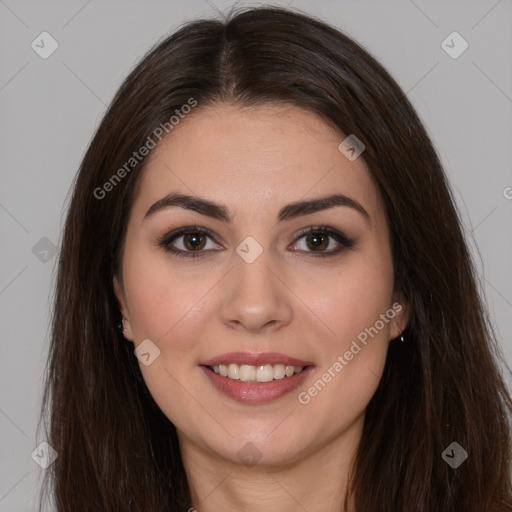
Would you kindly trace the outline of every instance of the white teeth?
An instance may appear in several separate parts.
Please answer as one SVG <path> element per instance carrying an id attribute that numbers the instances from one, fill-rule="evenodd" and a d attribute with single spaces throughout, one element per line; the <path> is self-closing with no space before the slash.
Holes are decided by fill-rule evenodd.
<path id="1" fill-rule="evenodd" d="M 234 364 L 230 364 L 228 367 L 228 375 L 227 375 L 230 379 L 239 380 L 240 378 L 240 369 L 239 365 Z"/>
<path id="2" fill-rule="evenodd" d="M 215 373 L 228 378 L 245 382 L 270 382 L 273 380 L 283 379 L 285 376 L 290 377 L 303 371 L 304 367 L 296 367 L 289 365 L 279 364 L 271 365 L 269 364 L 256 366 L 250 365 L 241 365 L 233 364 L 221 364 L 210 367 Z"/>
<path id="3" fill-rule="evenodd" d="M 240 380 L 245 382 L 249 381 L 253 381 L 256 380 L 256 369 L 254 366 L 246 365 L 241 365 L 239 375 L 240 373 Z"/>
<path id="4" fill-rule="evenodd" d="M 256 371 L 256 380 L 259 382 L 269 382 L 273 380 L 274 378 L 274 370 L 272 365 L 268 364 L 267 365 L 263 365 L 259 366 L 258 367 Z"/>
<path id="5" fill-rule="evenodd" d="M 277 364 L 273 366 L 274 374 L 274 379 L 281 379 L 285 377 L 285 365 L 281 364 Z"/>

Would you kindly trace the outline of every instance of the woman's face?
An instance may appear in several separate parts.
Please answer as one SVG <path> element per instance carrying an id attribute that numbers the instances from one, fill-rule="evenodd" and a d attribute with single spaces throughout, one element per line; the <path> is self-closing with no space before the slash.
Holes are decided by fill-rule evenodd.
<path id="1" fill-rule="evenodd" d="M 239 464 L 283 465 L 358 437 L 368 403 L 376 389 L 383 370 L 388 342 L 406 327 L 406 306 L 393 289 L 393 271 L 388 228 L 382 203 L 361 156 L 351 161 L 337 148 L 345 138 L 313 114 L 297 107 L 273 106 L 245 109 L 222 105 L 192 112 L 151 153 L 130 214 L 122 263 L 122 274 L 113 280 L 124 317 L 125 336 L 135 344 L 143 377 L 158 406 L 177 428 L 182 450 L 199 452 Z M 180 206 L 163 198 L 175 194 L 192 196 Z M 324 205 L 315 201 L 337 195 Z M 171 234 L 186 227 L 186 233 Z"/>

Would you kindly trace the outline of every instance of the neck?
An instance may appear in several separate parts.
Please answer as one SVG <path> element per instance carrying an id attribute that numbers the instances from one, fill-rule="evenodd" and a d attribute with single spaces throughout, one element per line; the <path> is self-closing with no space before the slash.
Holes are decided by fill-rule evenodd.
<path id="1" fill-rule="evenodd" d="M 354 512 L 353 504 L 348 500 L 348 509 L 344 505 L 349 471 L 359 443 L 364 419 L 360 417 L 356 422 L 337 436 L 318 446 L 292 462 L 279 464 L 247 466 L 211 453 L 204 450 L 178 432 L 182 456 L 191 494 L 191 508 L 201 512 L 218 512 L 218 510 L 243 510 L 247 512 L 255 512 L 263 510 L 267 512 L 295 512 L 299 510 L 330 512 Z"/>

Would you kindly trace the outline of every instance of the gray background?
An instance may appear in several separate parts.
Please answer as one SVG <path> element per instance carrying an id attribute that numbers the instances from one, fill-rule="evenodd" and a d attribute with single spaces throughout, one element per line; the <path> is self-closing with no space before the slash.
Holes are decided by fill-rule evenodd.
<path id="1" fill-rule="evenodd" d="M 0 70 L 1 145 L 0 222 L 2 245 L 0 264 L 0 310 L 2 331 L 0 377 L 0 512 L 32 512 L 42 470 L 30 456 L 42 439 L 35 439 L 43 374 L 48 345 L 49 310 L 57 260 L 51 249 L 60 244 L 66 196 L 88 143 L 117 87 L 147 49 L 183 22 L 193 18 L 215 16 L 215 6 L 223 11 L 233 2 L 217 0 L 158 1 L 28 1 L 0 0 L 1 65 Z M 512 365 L 512 257 L 512 187 L 512 108 L 512 0 L 451 1 L 404 0 L 398 1 L 295 1 L 290 3 L 342 29 L 368 49 L 387 68 L 408 95 L 430 133 L 446 169 L 461 214 L 489 308 L 508 363 Z M 467 50 L 455 60 L 446 53 L 440 43 L 455 30 L 470 44 Z M 43 30 L 49 32 L 59 45 L 53 54 L 44 60 L 30 46 Z M 273 2 L 282 6 L 291 2 Z"/>

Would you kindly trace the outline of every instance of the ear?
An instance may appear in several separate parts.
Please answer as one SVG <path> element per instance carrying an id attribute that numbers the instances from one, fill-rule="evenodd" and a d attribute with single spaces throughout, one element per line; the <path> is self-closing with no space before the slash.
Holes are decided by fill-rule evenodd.
<path id="1" fill-rule="evenodd" d="M 409 324 L 410 318 L 410 305 L 402 291 L 398 290 L 393 293 L 393 303 L 392 308 L 395 312 L 395 317 L 391 320 L 390 339 L 392 340 L 400 336 L 400 332 L 405 331 Z"/>
<path id="2" fill-rule="evenodd" d="M 121 312 L 123 316 L 122 324 L 123 334 L 126 339 L 133 342 L 134 338 L 130 322 L 130 318 L 127 307 L 126 303 L 126 299 L 123 286 L 120 280 L 116 274 L 113 278 L 113 285 L 114 293 L 117 299 Z"/>

